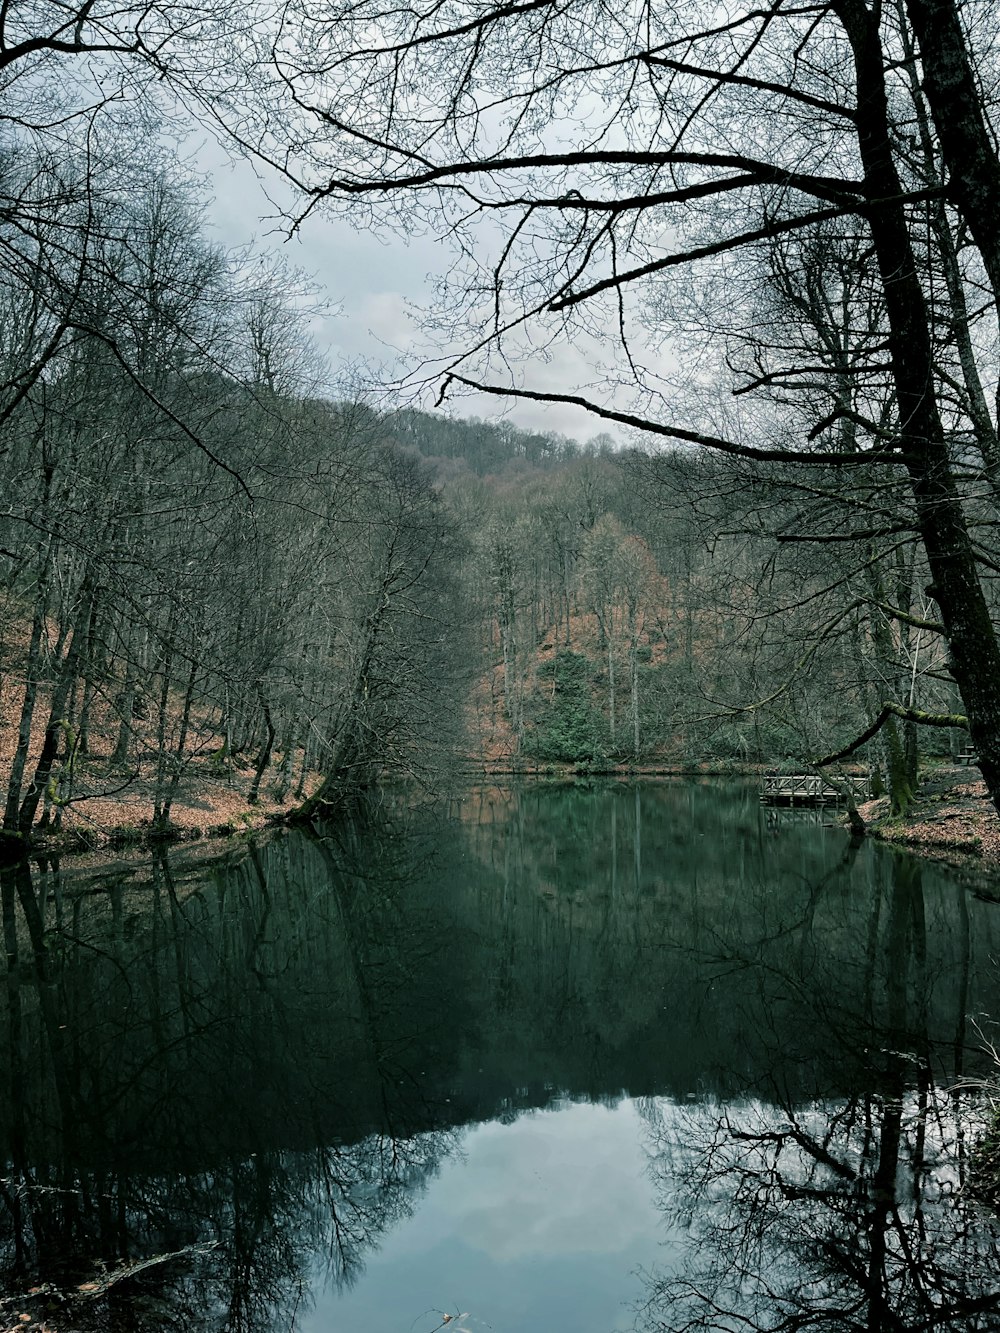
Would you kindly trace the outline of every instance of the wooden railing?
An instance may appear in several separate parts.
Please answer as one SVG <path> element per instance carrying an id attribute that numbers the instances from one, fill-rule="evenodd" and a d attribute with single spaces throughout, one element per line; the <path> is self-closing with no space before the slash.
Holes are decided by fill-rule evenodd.
<path id="1" fill-rule="evenodd" d="M 806 804 L 815 805 L 833 803 L 846 799 L 843 786 L 832 785 L 819 774 L 771 774 L 764 776 L 760 790 L 760 798 L 763 804 Z M 839 782 L 848 784 L 856 800 L 867 800 L 870 795 L 870 778 L 843 778 Z"/>

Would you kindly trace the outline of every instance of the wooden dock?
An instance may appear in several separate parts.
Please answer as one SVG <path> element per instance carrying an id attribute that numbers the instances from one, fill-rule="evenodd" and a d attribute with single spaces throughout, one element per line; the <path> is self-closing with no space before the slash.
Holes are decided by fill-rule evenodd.
<path id="1" fill-rule="evenodd" d="M 845 798 L 842 789 L 827 782 L 820 774 L 770 774 L 764 776 L 760 790 L 760 801 L 765 805 L 788 806 L 819 806 L 843 802 Z M 866 777 L 844 779 L 850 786 L 856 800 L 867 800 L 870 796 L 870 779 Z"/>

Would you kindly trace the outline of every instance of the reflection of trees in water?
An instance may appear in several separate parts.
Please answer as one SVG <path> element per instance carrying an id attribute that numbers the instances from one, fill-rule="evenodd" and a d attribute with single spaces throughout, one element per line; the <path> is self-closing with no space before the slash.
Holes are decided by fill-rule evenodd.
<path id="1" fill-rule="evenodd" d="M 859 1096 L 835 1106 L 779 1110 L 752 1102 L 726 1110 L 707 1106 L 668 1118 L 647 1107 L 656 1151 L 654 1170 L 670 1218 L 685 1229 L 684 1265 L 678 1275 L 653 1279 L 638 1326 L 648 1330 L 868 1329 L 871 1333 L 938 1328 L 973 1330 L 996 1329 L 1000 1301 L 1000 1237 L 995 1224 L 963 1196 L 955 1146 L 974 1116 L 944 1092 L 928 1097 Z"/>
<path id="2" fill-rule="evenodd" d="M 996 1329 L 1000 1307 L 1000 1227 L 964 1194 L 965 1144 L 982 1123 L 976 1102 L 954 1090 L 964 1037 L 964 1006 L 958 1010 L 954 1046 L 946 1053 L 927 1040 L 927 920 L 919 867 L 898 859 L 890 884 L 872 896 L 858 1007 L 837 1006 L 828 1038 L 845 1063 L 845 1084 L 860 1090 L 836 1099 L 735 1099 L 728 1108 L 709 1103 L 683 1110 L 649 1099 L 641 1106 L 652 1140 L 651 1170 L 669 1217 L 687 1237 L 684 1262 L 678 1274 L 650 1278 L 649 1295 L 638 1321 L 642 1329 L 671 1331 L 865 1330 L 869 1333 Z M 958 980 L 959 995 L 968 994 L 969 949 L 959 952 L 967 973 Z M 951 1091 L 935 1086 L 934 1065 L 945 1067 Z M 780 1090 L 784 1075 L 775 1073 L 768 1086 Z M 881 1016 L 874 1018 L 875 996 L 882 996 Z M 775 1069 L 781 1068 L 783 1051 L 775 1050 Z"/>
<path id="3" fill-rule="evenodd" d="M 1000 919 L 981 903 L 969 903 L 965 891 L 932 869 L 906 883 L 911 863 L 870 844 L 854 850 L 840 834 L 795 827 L 775 833 L 762 824 L 755 789 L 645 784 L 477 793 L 462 812 L 478 862 L 495 873 L 476 876 L 475 926 L 498 945 L 471 978 L 473 1001 L 493 1015 L 493 1027 L 526 1068 L 534 1046 L 545 1050 L 550 1080 L 573 1096 L 626 1088 L 632 1093 L 742 1090 L 749 1080 L 762 1098 L 794 1099 L 821 1087 L 832 1096 L 852 1089 L 856 1046 L 880 1041 L 902 993 L 919 1020 L 926 1041 L 949 1050 L 954 1072 L 962 1069 L 966 1009 L 985 1008 L 992 998 L 990 957 L 996 954 Z M 890 984 L 891 932 L 913 937 Z"/>
<path id="4" fill-rule="evenodd" d="M 707 1106 L 669 1118 L 647 1106 L 655 1146 L 654 1173 L 670 1218 L 685 1229 L 687 1241 L 681 1274 L 653 1279 L 638 1325 L 645 1330 L 868 1330 L 872 1333 L 914 1333 L 920 1329 L 995 1330 L 1000 1309 L 1000 1236 L 995 1223 L 962 1194 L 956 1146 L 976 1115 L 944 1092 L 898 1098 L 886 1093 L 854 1097 L 836 1106 L 777 1110 L 754 1102 L 724 1110 Z"/>
<path id="5" fill-rule="evenodd" d="M 13 1096 L 0 1114 L 4 1143 L 0 1203 L 0 1326 L 17 1311 L 45 1311 L 49 1327 L 263 1330 L 289 1319 L 323 1264 L 333 1282 L 349 1285 L 363 1269 L 365 1254 L 410 1211 L 421 1187 L 458 1140 L 415 1075 L 404 1021 L 439 931 L 410 914 L 403 930 L 394 903 L 409 864 L 406 838 L 382 842 L 382 864 L 360 873 L 365 841 L 346 832 L 338 847 L 281 839 L 234 866 L 204 891 L 183 891 L 164 858 L 128 929 L 127 890 L 112 884 L 92 906 L 103 926 L 88 930 L 88 911 L 50 875 L 33 878 L 25 866 L 2 874 L 7 975 L 0 1038 Z"/>
<path id="6" fill-rule="evenodd" d="M 118 1315 L 128 1328 L 250 1331 L 286 1325 L 315 1279 L 318 1262 L 337 1285 L 349 1285 L 363 1272 L 365 1255 L 390 1228 L 409 1215 L 421 1186 L 455 1145 L 453 1134 L 431 1133 L 408 1141 L 377 1134 L 350 1148 L 319 1148 L 310 1153 L 263 1152 L 245 1160 L 218 1162 L 209 1173 L 132 1176 L 127 1165 L 97 1173 L 63 1169 L 58 1187 L 36 1173 L 11 1173 L 4 1182 L 5 1219 L 0 1242 L 5 1290 L 14 1294 L 0 1303 L 0 1314 L 39 1305 L 47 1308 L 55 1290 L 64 1293 L 49 1327 L 59 1329 L 58 1311 L 75 1326 L 99 1326 Z M 34 1302 L 25 1294 L 41 1283 L 46 1287 Z"/>
<path id="7" fill-rule="evenodd" d="M 932 892 L 879 848 L 844 856 L 844 841 L 795 828 L 777 838 L 762 828 L 753 791 L 617 788 L 526 792 L 464 808 L 459 828 L 425 824 L 419 834 L 343 823 L 324 844 L 286 836 L 188 879 L 182 863 L 161 858 L 139 890 L 126 879 L 81 887 L 58 874 L 3 880 L 5 942 L 12 962 L 0 1000 L 0 1059 L 13 1092 L 0 1111 L 7 1194 L 0 1198 L 0 1279 L 19 1292 L 37 1276 L 69 1283 L 94 1278 L 98 1259 L 116 1276 L 124 1265 L 188 1251 L 112 1284 L 102 1307 L 120 1305 L 124 1327 L 269 1328 L 290 1313 L 324 1254 L 334 1281 L 349 1282 L 381 1235 L 409 1210 L 423 1183 L 456 1144 L 456 1126 L 570 1098 L 750 1089 L 758 1103 L 803 1108 L 817 1091 L 846 1107 L 864 1091 L 891 1102 L 890 1060 L 873 1083 L 859 1049 L 904 1051 L 898 1077 L 907 1097 L 932 1101 L 929 1074 L 948 1052 L 949 1069 L 960 1070 L 966 1007 L 982 1004 L 983 959 L 996 951 L 993 918 L 938 881 Z"/>
<path id="8" fill-rule="evenodd" d="M 69 1295 L 58 1307 L 71 1326 L 114 1327 L 117 1317 L 127 1329 L 223 1329 L 239 1333 L 287 1326 L 316 1276 L 318 1263 L 337 1284 L 351 1284 L 363 1270 L 365 1255 L 391 1227 L 409 1214 L 421 1185 L 454 1145 L 448 1134 L 430 1134 L 408 1142 L 377 1134 L 351 1148 L 318 1148 L 310 1153 L 262 1152 L 249 1159 L 218 1162 L 209 1173 L 133 1176 L 125 1163 L 118 1171 L 64 1173 L 64 1194 L 33 1179 L 17 1178 L 21 1202 L 16 1235 L 3 1238 L 22 1245 L 22 1263 L 9 1265 L 5 1286 L 21 1294 L 41 1280 Z M 23 1298 L 6 1301 L 0 1309 L 25 1309 Z M 79 1284 L 97 1285 L 97 1293 L 80 1293 Z"/>

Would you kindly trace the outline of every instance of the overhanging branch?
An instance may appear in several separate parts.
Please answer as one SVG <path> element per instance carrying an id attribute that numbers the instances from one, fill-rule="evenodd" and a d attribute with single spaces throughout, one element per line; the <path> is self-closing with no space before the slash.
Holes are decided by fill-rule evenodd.
<path id="1" fill-rule="evenodd" d="M 436 401 L 438 406 L 445 400 L 451 383 L 458 383 L 474 391 L 500 397 L 577 406 L 601 418 L 634 428 L 645 433 L 694 444 L 722 453 L 751 460 L 837 467 L 870 465 L 875 463 L 904 465 L 908 459 L 900 450 L 820 454 L 790 450 L 756 448 L 699 432 L 663 424 L 629 413 L 603 407 L 579 395 L 537 391 L 484 383 L 451 371 L 444 378 Z"/>
<path id="2" fill-rule="evenodd" d="M 757 242 L 843 216 L 851 210 L 843 208 L 829 208 L 804 214 L 779 222 L 768 222 L 763 227 L 729 237 L 711 244 L 676 253 L 604 279 L 588 287 L 551 302 L 548 309 L 555 312 L 577 305 L 602 292 L 680 265 L 710 257 Z"/>
<path id="3" fill-rule="evenodd" d="M 848 757 L 854 753 L 875 736 L 892 716 L 921 725 L 940 727 L 951 727 L 969 730 L 968 717 L 960 714 L 934 714 L 889 702 L 884 704 L 874 723 L 844 748 L 837 752 L 813 761 L 815 767 L 822 768 Z"/>
<path id="4" fill-rule="evenodd" d="M 644 64 L 714 81 L 718 83 L 746 87 L 761 91 L 776 93 L 782 97 L 797 101 L 802 104 L 852 121 L 856 120 L 856 111 L 850 107 L 808 94 L 793 87 L 738 74 L 734 72 L 708 68 L 645 52 L 639 58 Z"/>
<path id="5" fill-rule="evenodd" d="M 774 185 L 850 208 L 869 204 L 864 181 L 791 170 L 766 161 L 738 154 L 694 153 L 671 151 L 609 149 L 605 150 L 582 150 L 565 153 L 537 153 L 428 165 L 425 170 L 402 176 L 385 175 L 359 179 L 331 178 L 325 186 L 317 187 L 312 191 L 318 198 L 335 194 L 386 194 L 440 184 L 466 177 L 496 177 L 505 173 L 583 166 L 671 168 L 689 166 L 746 172 L 756 185 Z M 413 156 L 386 141 L 371 139 L 373 145 L 408 158 Z M 321 118 L 337 128 L 351 130 L 329 113 L 319 113 Z"/>
<path id="6" fill-rule="evenodd" d="M 876 601 L 871 604 L 888 616 L 912 627 L 942 635 L 946 635 L 946 627 L 941 623 L 920 618 L 884 603 Z"/>
<path id="7" fill-rule="evenodd" d="M 813 544 L 852 543 L 906 533 L 915 534 L 917 530 L 913 524 L 895 524 L 881 527 L 837 533 L 775 533 L 775 540 L 780 544 Z M 913 617 L 908 618 L 902 613 L 898 613 L 897 618 L 904 619 L 922 628 L 944 629 L 935 625 L 930 622 L 918 622 Z"/>

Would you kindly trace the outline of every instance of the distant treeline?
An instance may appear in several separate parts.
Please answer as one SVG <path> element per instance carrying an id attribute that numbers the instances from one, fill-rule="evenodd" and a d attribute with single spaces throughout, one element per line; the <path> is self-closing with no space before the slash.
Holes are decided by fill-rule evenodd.
<path id="1" fill-rule="evenodd" d="M 947 718 L 960 708 L 940 633 L 929 609 L 928 578 L 905 493 L 897 481 L 873 468 L 846 487 L 821 466 L 788 468 L 687 450 L 652 453 L 599 438 L 587 444 L 476 422 L 455 423 L 411 410 L 386 423 L 434 464 L 445 501 L 467 546 L 461 581 L 479 616 L 484 668 L 472 700 L 473 754 L 516 764 L 564 762 L 595 769 L 618 763 L 806 763 L 848 749 L 843 759 L 869 764 L 903 809 L 912 795 L 921 747 L 928 755 L 955 752 L 967 743 L 961 728 L 918 728 L 914 720 L 883 712 L 887 701 Z M 882 716 L 883 724 L 869 744 L 851 747 Z M 449 452 L 464 441 L 470 457 Z"/>
<path id="2" fill-rule="evenodd" d="M 505 473 L 526 466 L 534 469 L 553 470 L 579 456 L 609 456 L 615 452 L 615 442 L 608 434 L 600 434 L 582 444 L 561 434 L 524 430 L 507 421 L 489 421 L 473 417 L 459 418 L 407 408 L 391 414 L 389 421 L 395 438 L 435 463 L 438 473 L 444 477 L 468 471 L 480 476 Z M 454 460 L 452 468 L 446 460 Z"/>

